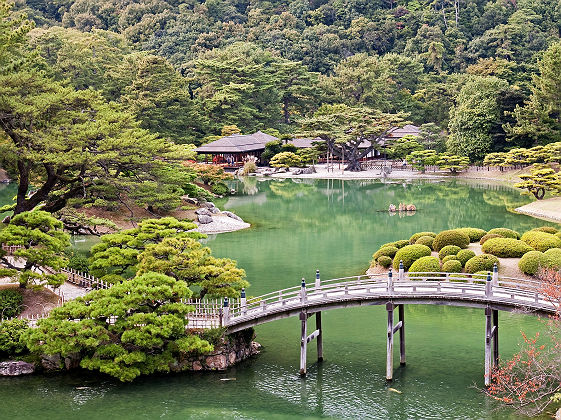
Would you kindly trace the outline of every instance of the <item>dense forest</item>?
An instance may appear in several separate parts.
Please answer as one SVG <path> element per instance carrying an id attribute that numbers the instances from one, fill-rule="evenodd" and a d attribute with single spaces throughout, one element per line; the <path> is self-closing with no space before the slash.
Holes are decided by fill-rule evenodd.
<path id="1" fill-rule="evenodd" d="M 367 107 L 388 113 L 406 112 L 408 120 L 418 124 L 433 123 L 448 133 L 447 150 L 480 161 L 486 153 L 560 140 L 561 50 L 559 43 L 561 27 L 561 2 L 530 0 L 432 0 L 428 1 L 358 0 L 254 0 L 17 0 L 15 11 L 26 13 L 36 26 L 29 34 L 29 43 L 43 58 L 50 76 L 79 90 L 90 88 L 100 91 L 105 100 L 117 102 L 140 121 L 141 127 L 178 143 L 201 143 L 214 139 L 225 125 L 236 125 L 243 132 L 267 129 L 282 133 L 297 133 L 300 118 L 313 114 L 323 104 L 343 104 L 353 107 Z"/>

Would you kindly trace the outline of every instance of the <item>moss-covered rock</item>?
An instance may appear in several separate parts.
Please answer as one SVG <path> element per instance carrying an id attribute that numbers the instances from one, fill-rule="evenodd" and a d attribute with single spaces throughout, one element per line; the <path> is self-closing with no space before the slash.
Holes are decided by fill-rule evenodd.
<path id="1" fill-rule="evenodd" d="M 439 258 L 442 259 L 447 256 L 453 255 L 454 256 L 458 254 L 458 252 L 462 249 L 458 246 L 454 245 L 448 245 L 439 250 Z"/>
<path id="2" fill-rule="evenodd" d="M 513 230 L 506 228 L 495 228 L 488 231 L 488 234 L 497 234 L 503 237 L 507 238 L 520 239 L 520 234 L 517 232 Z"/>
<path id="3" fill-rule="evenodd" d="M 436 233 L 432 232 L 419 232 L 414 234 L 410 237 L 409 242 L 411 244 L 415 244 L 420 237 L 425 236 L 429 236 L 433 238 L 436 236 Z"/>
<path id="4" fill-rule="evenodd" d="M 460 228 L 455 230 L 465 233 L 469 236 L 470 240 L 471 243 L 477 242 L 485 235 L 488 233 L 483 229 L 467 227 L 468 228 Z"/>
<path id="5" fill-rule="evenodd" d="M 462 265 L 460 261 L 456 260 L 449 260 L 442 265 L 442 270 L 443 272 L 456 273 L 460 273 L 462 270 Z"/>
<path id="6" fill-rule="evenodd" d="M 561 248 L 561 239 L 552 234 L 546 232 L 533 230 L 534 231 L 529 231 L 523 234 L 521 240 L 526 243 L 534 249 L 539 251 L 544 252 L 551 248 Z"/>
<path id="7" fill-rule="evenodd" d="M 398 270 L 399 268 L 400 261 L 403 261 L 404 269 L 408 270 L 415 261 L 422 257 L 431 255 L 431 249 L 425 245 L 416 244 L 412 245 L 408 245 L 398 250 L 394 258 L 393 263 L 394 270 Z"/>
<path id="8" fill-rule="evenodd" d="M 467 248 L 470 242 L 470 238 L 467 234 L 457 230 L 446 230 L 439 233 L 435 238 L 433 243 L 433 247 L 435 251 L 439 251 L 443 248 L 448 245 L 454 245 L 460 248 Z"/>
<path id="9" fill-rule="evenodd" d="M 484 254 L 482 255 L 478 255 L 468 260 L 465 265 L 465 271 L 468 273 L 476 273 L 480 271 L 491 271 L 495 263 L 499 264 L 499 260 L 496 256 L 488 254 Z"/>
<path id="10" fill-rule="evenodd" d="M 433 247 L 434 237 L 428 236 L 421 236 L 416 240 L 415 244 L 418 244 L 425 245 L 432 249 Z"/>
<path id="11" fill-rule="evenodd" d="M 517 258 L 521 257 L 526 253 L 533 250 L 533 248 L 523 241 L 510 238 L 493 238 L 488 240 L 483 244 L 482 249 L 483 252 L 503 258 Z"/>
<path id="12" fill-rule="evenodd" d="M 456 256 L 456 259 L 460 261 L 462 265 L 462 267 L 464 267 L 467 261 L 472 258 L 476 255 L 475 252 L 469 249 L 465 249 L 459 251 Z"/>
<path id="13" fill-rule="evenodd" d="M 433 273 L 440 272 L 440 263 L 438 258 L 430 256 L 425 256 L 418 259 L 413 263 L 409 269 L 409 273 L 410 277 L 415 277 L 415 273 Z"/>

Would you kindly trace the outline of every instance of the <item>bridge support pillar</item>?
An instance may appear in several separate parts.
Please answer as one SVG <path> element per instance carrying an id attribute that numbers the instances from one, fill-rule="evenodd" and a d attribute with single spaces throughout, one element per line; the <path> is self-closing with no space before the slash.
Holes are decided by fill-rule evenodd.
<path id="1" fill-rule="evenodd" d="M 323 360 L 323 342 L 322 323 L 321 316 L 322 316 L 321 312 L 317 312 L 315 315 L 316 325 L 316 331 L 318 331 L 318 334 L 316 339 L 317 341 L 317 354 L 318 362 L 324 361 Z"/>
<path id="2" fill-rule="evenodd" d="M 490 386 L 491 382 L 492 368 L 498 366 L 499 355 L 498 338 L 498 310 L 494 310 L 488 306 L 485 310 L 486 321 L 485 338 L 485 386 Z"/>
<path id="3" fill-rule="evenodd" d="M 403 325 L 403 309 L 402 305 L 399 305 L 399 311 L 400 321 L 394 326 L 394 313 L 395 305 L 391 302 L 387 302 L 386 307 L 388 315 L 387 342 L 387 352 L 386 375 L 386 381 L 393 381 L 393 338 L 395 333 L 399 330 L 400 332 L 400 363 L 405 364 L 405 346 Z"/>
<path id="4" fill-rule="evenodd" d="M 400 363 L 401 367 L 406 365 L 405 344 L 405 333 L 404 326 L 405 328 L 404 317 L 404 305 L 402 304 L 400 305 L 399 306 L 399 321 L 401 324 L 400 333 L 399 331 L 400 343 Z"/>
<path id="5" fill-rule="evenodd" d="M 499 363 L 499 311 L 497 310 L 493 310 L 493 325 L 494 329 L 493 340 L 493 365 L 494 367 L 498 367 Z"/>
<path id="6" fill-rule="evenodd" d="M 299 372 L 301 376 L 305 376 L 307 369 L 306 363 L 307 349 L 307 320 L 308 316 L 306 312 L 300 312 L 301 330 L 301 337 L 300 368 Z"/>

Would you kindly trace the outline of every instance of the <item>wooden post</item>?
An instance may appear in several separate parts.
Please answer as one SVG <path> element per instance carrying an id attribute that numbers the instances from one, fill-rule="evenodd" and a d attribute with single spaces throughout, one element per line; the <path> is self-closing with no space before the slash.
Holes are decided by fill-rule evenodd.
<path id="1" fill-rule="evenodd" d="M 392 381 L 393 377 L 393 314 L 394 306 L 392 302 L 388 302 L 386 305 L 387 315 L 388 313 L 387 328 L 387 353 L 386 376 L 386 381 Z"/>
<path id="2" fill-rule="evenodd" d="M 406 365 L 405 344 L 405 340 L 404 319 L 404 304 L 400 304 L 402 305 L 399 305 L 399 312 L 398 310 L 399 318 L 400 323 L 401 321 L 400 336 L 400 363 L 401 367 Z"/>
<path id="3" fill-rule="evenodd" d="M 485 376 L 484 380 L 485 382 L 485 386 L 489 386 L 491 382 L 492 356 L 491 350 L 492 330 L 492 310 L 488 305 L 485 311 L 486 320 L 485 337 L 485 372 Z"/>
<path id="4" fill-rule="evenodd" d="M 498 367 L 499 363 L 499 336 L 498 332 L 499 324 L 499 311 L 497 310 L 493 310 L 493 328 L 494 332 L 493 337 L 493 365 L 494 367 Z"/>
<path id="5" fill-rule="evenodd" d="M 300 312 L 301 330 L 301 344 L 300 367 L 300 376 L 306 376 L 306 366 L 307 344 L 307 313 L 303 311 Z"/>
<path id="6" fill-rule="evenodd" d="M 321 314 L 321 312 L 317 312 L 315 316 L 316 322 L 316 330 L 320 332 L 319 333 L 316 339 L 317 339 L 317 354 L 318 360 L 319 362 L 323 361 L 323 344 Z"/>

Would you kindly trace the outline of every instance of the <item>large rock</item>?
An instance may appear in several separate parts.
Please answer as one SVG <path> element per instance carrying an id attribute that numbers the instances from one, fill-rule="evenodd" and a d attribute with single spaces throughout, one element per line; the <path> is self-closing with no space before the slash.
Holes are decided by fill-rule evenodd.
<path id="1" fill-rule="evenodd" d="M 201 204 L 201 205 L 210 209 L 216 207 L 214 203 L 212 202 L 204 202 L 202 203 Z"/>
<path id="2" fill-rule="evenodd" d="M 225 370 L 228 366 L 228 361 L 226 355 L 222 354 L 212 356 L 208 356 L 205 361 L 206 366 L 210 369 L 215 370 Z"/>
<path id="3" fill-rule="evenodd" d="M 31 374 L 34 372 L 35 368 L 33 364 L 22 361 L 9 361 L 5 362 L 0 362 L 0 376 L 17 376 Z"/>
<path id="4" fill-rule="evenodd" d="M 190 204 L 197 205 L 199 204 L 199 202 L 196 198 L 192 198 L 186 195 L 181 197 L 183 201 Z"/>
<path id="5" fill-rule="evenodd" d="M 209 215 L 198 215 L 198 219 L 199 223 L 204 224 L 212 223 L 213 222 L 213 218 Z"/>
<path id="6" fill-rule="evenodd" d="M 314 167 L 306 167 L 308 168 L 303 168 L 301 173 L 304 174 L 311 174 L 316 173 L 316 171 Z"/>
<path id="7" fill-rule="evenodd" d="M 49 371 L 57 371 L 62 369 L 62 360 L 61 355 L 58 354 L 54 355 L 43 355 L 41 359 L 41 364 L 44 370 Z"/>
<path id="8" fill-rule="evenodd" d="M 196 214 L 199 215 L 203 215 L 210 216 L 212 215 L 211 211 L 208 208 L 204 207 L 206 208 L 201 208 L 195 211 Z"/>
<path id="9" fill-rule="evenodd" d="M 243 222 L 243 219 L 238 216 L 235 214 L 229 211 L 223 211 L 222 214 L 223 214 L 238 221 Z"/>
<path id="10" fill-rule="evenodd" d="M 216 214 L 220 213 L 220 211 L 217 207 L 213 207 L 208 209 L 212 214 Z"/>

